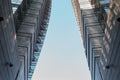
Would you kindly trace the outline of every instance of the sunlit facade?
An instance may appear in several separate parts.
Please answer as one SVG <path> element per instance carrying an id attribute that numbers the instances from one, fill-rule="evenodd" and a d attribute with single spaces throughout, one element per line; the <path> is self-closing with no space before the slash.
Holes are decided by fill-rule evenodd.
<path id="1" fill-rule="evenodd" d="M 48 26 L 50 16 L 51 8 L 51 1 L 53 0 L 0 0 L 0 80 L 31 80 L 32 76 L 40 54 L 44 41 Z"/>
<path id="2" fill-rule="evenodd" d="M 78 25 L 79 25 L 82 39 L 83 39 L 83 43 L 85 50 L 86 57 L 88 61 L 88 65 L 91 72 L 91 80 L 120 80 L 120 70 L 119 66 L 120 64 L 120 53 L 119 55 L 120 51 L 120 0 L 72 0 L 72 2 L 74 10 Z"/>

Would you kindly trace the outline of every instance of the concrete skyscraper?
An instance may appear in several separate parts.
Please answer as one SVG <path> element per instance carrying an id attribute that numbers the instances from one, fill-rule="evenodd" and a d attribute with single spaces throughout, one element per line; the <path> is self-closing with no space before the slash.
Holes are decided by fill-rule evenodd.
<path id="1" fill-rule="evenodd" d="M 83 44 L 85 49 L 86 58 L 87 58 L 89 68 L 91 72 L 91 76 L 92 80 L 120 80 L 120 0 L 72 0 L 72 2 L 76 18 L 78 24 L 80 28 L 81 36 L 83 40 Z"/>
<path id="2" fill-rule="evenodd" d="M 32 75 L 34 71 L 37 61 L 39 57 L 44 40 L 46 33 L 50 16 L 51 8 L 51 1 L 53 0 L 0 0 L 0 80 L 31 80 Z"/>

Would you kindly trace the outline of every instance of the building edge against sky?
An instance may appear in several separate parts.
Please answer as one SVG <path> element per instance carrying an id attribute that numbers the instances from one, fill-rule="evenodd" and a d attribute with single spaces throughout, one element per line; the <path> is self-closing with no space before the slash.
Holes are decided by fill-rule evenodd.
<path id="1" fill-rule="evenodd" d="M 51 8 L 51 4 L 52 0 L 0 0 L 0 80 L 31 80 L 32 76 L 33 73 L 39 57 L 42 47 L 47 30 L 50 16 Z"/>
<path id="2" fill-rule="evenodd" d="M 80 28 L 80 30 L 82 37 L 85 50 L 86 57 L 88 61 L 88 65 L 91 72 L 91 76 L 92 80 L 120 80 L 120 67 L 119 69 L 120 61 L 120 57 L 119 59 L 120 53 L 120 26 L 120 1 L 118 0 L 80 0 L 72 0 L 72 2 L 76 18 L 78 24 Z"/>

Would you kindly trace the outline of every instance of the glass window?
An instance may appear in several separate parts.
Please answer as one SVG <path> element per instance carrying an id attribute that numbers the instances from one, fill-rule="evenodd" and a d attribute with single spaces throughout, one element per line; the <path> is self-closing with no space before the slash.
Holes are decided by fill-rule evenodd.
<path id="1" fill-rule="evenodd" d="M 23 0 L 12 0 L 12 4 L 16 4 L 20 5 L 21 4 Z"/>
<path id="2" fill-rule="evenodd" d="M 17 7 L 12 7 L 13 13 L 14 14 L 17 9 Z"/>
<path id="3" fill-rule="evenodd" d="M 13 7 L 12 6 L 13 13 L 13 15 L 16 11 L 18 7 L 22 2 L 24 0 L 11 0 L 12 5 Z"/>
<path id="4" fill-rule="evenodd" d="M 96 61 L 95 64 L 95 80 L 103 80 L 102 77 L 99 67 L 98 63 L 100 62 L 98 61 Z"/>

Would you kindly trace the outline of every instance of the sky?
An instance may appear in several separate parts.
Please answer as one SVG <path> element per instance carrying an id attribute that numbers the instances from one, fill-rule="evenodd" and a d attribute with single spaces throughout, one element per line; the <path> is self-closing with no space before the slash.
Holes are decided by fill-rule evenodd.
<path id="1" fill-rule="evenodd" d="M 52 8 L 51 13 L 50 20 L 47 33 L 46 36 L 42 50 L 39 58 L 38 63 L 35 70 L 32 80 L 91 80 L 90 78 L 90 74 L 87 63 L 83 46 L 83 42 L 82 42 L 80 33 L 79 28 L 76 21 L 73 8 L 72 5 L 71 0 L 52 0 Z"/>

